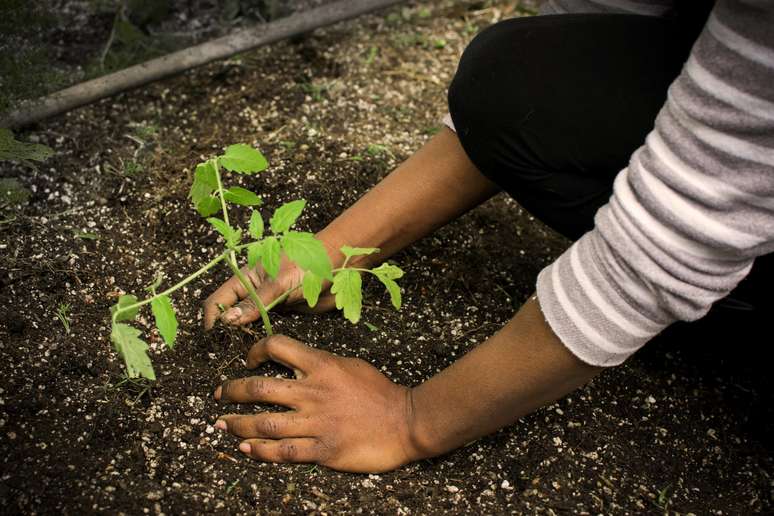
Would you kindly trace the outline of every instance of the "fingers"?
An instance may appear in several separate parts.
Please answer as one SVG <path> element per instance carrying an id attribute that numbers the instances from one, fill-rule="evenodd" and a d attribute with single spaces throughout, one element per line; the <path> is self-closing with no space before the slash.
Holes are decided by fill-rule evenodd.
<path id="1" fill-rule="evenodd" d="M 278 404 L 293 408 L 301 396 L 300 391 L 304 387 L 297 381 L 271 377 L 253 376 L 240 379 L 227 381 L 217 388 L 214 394 L 216 400 L 235 403 L 251 403 L 256 402 Z"/>
<path id="2" fill-rule="evenodd" d="M 248 438 L 276 439 L 298 437 L 308 437 L 314 435 L 314 429 L 310 417 L 300 416 L 293 411 L 281 413 L 266 413 L 251 415 L 225 415 L 220 417 L 216 423 L 215 427 L 240 437 Z"/>
<path id="3" fill-rule="evenodd" d="M 291 439 L 272 440 L 256 439 L 249 439 L 242 442 L 239 446 L 240 451 L 258 460 L 269 462 L 284 463 L 313 463 L 322 462 L 327 459 L 328 451 L 320 441 L 314 438 L 295 438 Z"/>
<path id="4" fill-rule="evenodd" d="M 248 353 L 247 366 L 250 370 L 267 361 L 274 361 L 294 370 L 298 378 L 302 378 L 329 356 L 326 352 L 310 347 L 297 340 L 281 335 L 274 335 L 265 338 L 256 343 Z"/>
<path id="5" fill-rule="evenodd" d="M 228 310 L 222 315 L 227 316 L 230 308 L 236 303 L 247 296 L 247 292 L 245 288 L 236 276 L 233 276 L 222 285 L 211 295 L 204 301 L 204 321 L 205 329 L 210 329 L 221 314 L 220 306 Z M 259 316 L 256 309 L 253 305 L 252 310 L 247 310 L 246 307 L 241 307 L 241 313 L 237 314 L 232 314 L 224 319 L 224 323 L 234 319 L 246 319 L 253 316 L 253 320 Z M 254 285 L 260 282 L 255 281 L 257 278 L 254 271 L 243 270 L 253 282 Z"/>

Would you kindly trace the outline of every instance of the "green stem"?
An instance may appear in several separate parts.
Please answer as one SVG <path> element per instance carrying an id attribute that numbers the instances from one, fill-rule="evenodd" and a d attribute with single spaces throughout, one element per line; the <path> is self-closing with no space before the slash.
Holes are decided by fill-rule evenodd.
<path id="1" fill-rule="evenodd" d="M 232 270 L 247 291 L 249 296 L 259 311 L 267 335 L 269 336 L 273 335 L 273 330 L 268 313 L 268 309 L 263 303 L 257 293 L 251 281 L 244 274 L 240 269 L 236 261 L 235 253 L 230 250 L 230 255 L 227 261 Z"/>
<path id="2" fill-rule="evenodd" d="M 234 246 L 227 251 L 228 255 L 227 262 L 229 266 L 247 291 L 249 296 L 259 311 L 267 335 L 271 336 L 273 331 L 267 310 L 257 293 L 250 279 L 245 276 L 240 269 L 237 262 L 235 249 L 240 246 Z M 214 167 L 218 193 L 221 203 L 223 215 L 223 219 L 227 226 L 230 226 L 226 201 L 225 200 L 222 182 L 217 158 L 213 158 L 212 161 Z"/>
<path id="3" fill-rule="evenodd" d="M 116 323 L 116 318 L 119 313 L 135 309 L 150 303 L 157 298 L 170 294 L 186 285 L 208 271 L 224 259 L 228 257 L 228 250 L 212 260 L 204 266 L 179 282 L 160 293 L 142 301 L 118 309 L 113 313 L 112 322 Z"/>
<path id="4" fill-rule="evenodd" d="M 221 204 L 223 216 L 223 219 L 227 226 L 230 226 L 227 207 L 226 202 L 224 196 L 223 187 L 221 179 L 219 167 L 218 162 L 216 157 L 210 160 L 212 162 L 215 172 L 218 194 Z"/>
<path id="5" fill-rule="evenodd" d="M 286 300 L 292 292 L 302 287 L 302 284 L 300 284 L 287 290 L 273 301 L 265 307 L 267 311 L 269 311 Z M 376 275 L 372 270 L 368 269 L 352 267 L 341 267 L 332 269 L 332 273 L 336 273 L 346 269 L 351 270 L 370 273 Z"/>

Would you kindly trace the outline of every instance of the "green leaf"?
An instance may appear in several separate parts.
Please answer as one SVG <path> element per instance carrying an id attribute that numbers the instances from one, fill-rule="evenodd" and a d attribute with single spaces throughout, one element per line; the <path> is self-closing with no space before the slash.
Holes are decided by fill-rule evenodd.
<path id="1" fill-rule="evenodd" d="M 155 380 L 156 378 L 150 359 L 147 353 L 148 347 L 146 343 L 139 338 L 140 331 L 126 324 L 115 323 L 112 325 L 111 338 L 115 349 L 124 360 L 126 367 L 127 375 L 131 378 L 144 377 L 150 380 Z"/>
<path id="2" fill-rule="evenodd" d="M 223 155 L 218 158 L 219 163 L 225 168 L 233 172 L 252 174 L 265 170 L 268 165 L 266 158 L 257 150 L 246 144 L 236 144 L 228 147 Z"/>
<path id="3" fill-rule="evenodd" d="M 304 271 L 310 271 L 322 278 L 332 280 L 332 265 L 326 249 L 320 240 L 316 239 L 312 233 L 304 232 L 289 231 L 281 237 L 282 247 L 289 259 L 295 263 Z"/>
<path id="4" fill-rule="evenodd" d="M 198 164 L 194 174 L 194 178 L 189 195 L 196 209 L 203 217 L 207 217 L 221 211 L 220 201 L 213 193 L 217 188 L 216 170 L 212 162 L 208 161 L 203 163 Z"/>
<path id="5" fill-rule="evenodd" d="M 399 285 L 393 280 L 381 277 L 379 279 L 385 286 L 390 296 L 391 302 L 396 310 L 400 309 L 402 304 L 401 291 Z"/>
<path id="6" fill-rule="evenodd" d="M 385 262 L 379 266 L 371 270 L 372 273 L 380 277 L 384 277 L 390 279 L 399 279 L 404 276 L 404 271 L 396 265 Z"/>
<path id="7" fill-rule="evenodd" d="M 282 233 L 288 230 L 295 222 L 305 207 L 306 201 L 302 199 L 286 203 L 279 207 L 274 213 L 270 220 L 270 224 L 272 231 L 276 234 Z"/>
<path id="8" fill-rule="evenodd" d="M 359 272 L 352 270 L 346 269 L 337 273 L 334 277 L 333 283 L 331 287 L 331 293 L 335 294 L 336 308 L 344 311 L 344 317 L 354 324 L 358 322 L 360 318 L 362 306 L 362 281 Z"/>
<path id="9" fill-rule="evenodd" d="M 262 241 L 261 262 L 264 269 L 271 278 L 276 278 L 279 271 L 281 255 L 281 251 L 280 242 L 274 237 L 269 237 Z"/>
<path id="10" fill-rule="evenodd" d="M 404 274 L 403 270 L 395 265 L 384 263 L 378 267 L 371 270 L 371 271 L 385 286 L 390 296 L 391 302 L 396 310 L 399 310 L 402 304 L 402 300 L 400 286 L 393 280 L 401 278 Z"/>
<path id="11" fill-rule="evenodd" d="M 236 230 L 224 221 L 218 218 L 212 217 L 206 220 L 225 238 L 227 246 L 230 247 L 236 246 L 241 240 L 241 230 Z"/>
<path id="12" fill-rule="evenodd" d="M 111 315 L 116 313 L 117 311 L 138 302 L 136 296 L 130 294 L 126 294 L 120 296 L 116 305 L 113 305 L 110 309 Z M 119 313 L 114 320 L 119 321 L 133 320 L 136 316 L 139 310 L 139 306 L 129 310 L 124 310 Z"/>
<path id="13" fill-rule="evenodd" d="M 210 196 L 200 201 L 200 202 L 194 206 L 199 214 L 204 217 L 208 217 L 215 214 L 220 212 L 222 208 L 220 201 L 216 196 Z"/>
<path id="14" fill-rule="evenodd" d="M 364 323 L 369 330 L 372 331 L 378 331 L 379 329 L 378 327 L 366 321 L 364 321 Z"/>
<path id="15" fill-rule="evenodd" d="M 256 194 L 246 189 L 239 187 L 232 187 L 224 191 L 224 197 L 226 201 L 235 204 L 245 206 L 253 206 L 260 205 L 262 202 L 261 198 Z"/>
<path id="16" fill-rule="evenodd" d="M 212 162 L 208 161 L 197 165 L 194 174 L 194 178 L 189 195 L 195 205 L 211 195 L 217 188 L 217 181 L 215 168 Z"/>
<path id="17" fill-rule="evenodd" d="M 151 308 L 156 321 L 156 325 L 168 348 L 172 349 L 174 346 L 178 325 L 172 305 L 169 296 L 163 295 L 151 301 Z"/>
<path id="18" fill-rule="evenodd" d="M 378 252 L 381 250 L 378 248 L 369 248 L 351 247 L 345 245 L 340 248 L 340 251 L 344 254 L 346 258 L 351 258 L 352 256 L 367 255 L 373 254 Z"/>
<path id="19" fill-rule="evenodd" d="M 254 269 L 258 263 L 261 257 L 263 246 L 263 242 L 254 242 L 249 245 L 247 249 L 247 254 L 248 266 L 250 269 Z"/>
<path id="20" fill-rule="evenodd" d="M 264 229 L 264 224 L 263 219 L 259 211 L 253 210 L 250 218 L 248 231 L 251 237 L 255 239 L 260 239 L 263 237 Z"/>
<path id="21" fill-rule="evenodd" d="M 20 161 L 30 166 L 34 166 L 29 160 L 40 162 L 44 161 L 54 154 L 53 150 L 45 145 L 34 143 L 28 143 L 15 140 L 13 133 L 8 129 L 0 128 L 0 161 Z"/>
<path id="22" fill-rule="evenodd" d="M 304 275 L 302 285 L 303 296 L 306 300 L 310 308 L 313 307 L 317 304 L 322 288 L 322 279 L 311 271 L 307 271 Z"/>

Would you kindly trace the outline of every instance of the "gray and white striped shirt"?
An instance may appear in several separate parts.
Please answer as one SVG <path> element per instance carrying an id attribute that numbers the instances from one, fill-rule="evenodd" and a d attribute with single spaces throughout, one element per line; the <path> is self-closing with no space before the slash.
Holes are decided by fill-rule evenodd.
<path id="1" fill-rule="evenodd" d="M 616 176 L 612 198 L 596 214 L 594 227 L 537 277 L 537 294 L 546 319 L 559 338 L 581 361 L 606 367 L 619 364 L 674 321 L 693 321 L 705 315 L 714 302 L 726 296 L 749 272 L 756 257 L 774 251 L 774 0 L 718 0 L 680 75 L 669 88 L 668 97 L 643 145 L 632 156 L 628 166 Z M 674 2 L 666 0 L 549 0 L 543 7 L 543 13 L 586 12 L 625 12 L 657 16 L 668 15 Z"/>

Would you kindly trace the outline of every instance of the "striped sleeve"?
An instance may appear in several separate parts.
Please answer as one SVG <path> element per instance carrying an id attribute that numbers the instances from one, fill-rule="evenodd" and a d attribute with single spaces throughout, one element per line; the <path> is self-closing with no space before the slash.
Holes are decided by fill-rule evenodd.
<path id="1" fill-rule="evenodd" d="M 540 6 L 540 14 L 594 13 L 606 13 L 635 14 L 649 16 L 667 16 L 672 12 L 675 1 L 671 0 L 548 0 Z"/>
<path id="2" fill-rule="evenodd" d="M 667 101 L 644 145 L 633 154 L 629 164 L 616 178 L 612 198 L 596 215 L 594 228 L 538 275 L 537 292 L 544 315 L 556 334 L 574 354 L 587 363 L 603 366 L 618 365 L 672 322 L 697 320 L 707 313 L 714 302 L 726 296 L 748 273 L 756 256 L 774 251 L 774 29 L 774 1 L 719 0 L 679 77 L 671 84 Z"/>

